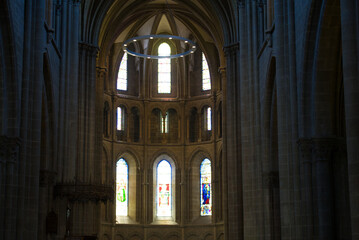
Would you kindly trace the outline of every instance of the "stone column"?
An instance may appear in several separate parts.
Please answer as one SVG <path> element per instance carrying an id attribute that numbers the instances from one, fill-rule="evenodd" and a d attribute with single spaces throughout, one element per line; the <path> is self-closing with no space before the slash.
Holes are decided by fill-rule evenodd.
<path id="1" fill-rule="evenodd" d="M 314 198 L 317 204 L 318 220 L 318 240 L 326 240 L 335 239 L 334 204 L 334 193 L 332 163 L 332 157 L 335 145 L 335 141 L 333 139 L 320 138 L 316 139 L 313 139 L 313 163 L 315 167 L 314 176 L 315 181 Z"/>
<path id="2" fill-rule="evenodd" d="M 358 40 L 359 36 L 359 7 L 357 1 L 347 0 L 340 1 L 341 15 L 342 37 L 343 70 L 344 93 L 345 103 L 346 129 L 346 138 L 348 153 L 348 169 L 350 201 L 351 222 L 352 236 L 353 239 L 359 239 L 359 189 L 358 185 L 359 181 L 359 149 L 358 145 L 359 141 L 359 113 L 358 109 L 359 103 L 359 44 Z"/>
<path id="3" fill-rule="evenodd" d="M 298 141 L 300 156 L 302 173 L 301 177 L 302 181 L 302 185 L 303 207 L 305 213 L 303 213 L 304 217 L 303 223 L 305 226 L 305 236 L 304 234 L 305 239 L 309 240 L 313 239 L 313 209 L 312 180 L 312 144 L 310 139 L 301 139 Z"/>
<path id="4" fill-rule="evenodd" d="M 18 176 L 17 173 L 19 161 L 19 150 L 21 143 L 20 138 L 12 138 L 5 136 L 0 136 L 0 203 L 0 237 L 4 237 L 4 239 L 15 239 L 16 221 L 16 210 L 17 206 L 16 203 L 17 189 L 16 185 Z"/>
<path id="5" fill-rule="evenodd" d="M 224 182 L 225 189 L 223 190 L 228 194 L 224 197 L 226 202 L 224 203 L 225 209 L 223 209 L 225 213 L 224 219 L 227 224 L 225 227 L 225 235 L 227 239 L 243 239 L 243 204 L 242 185 L 241 140 L 240 110 L 240 103 L 239 62 L 239 41 L 225 47 L 225 51 L 227 63 L 227 70 L 226 72 L 227 78 L 224 85 L 223 94 L 225 98 L 223 101 L 223 109 L 225 114 L 223 118 L 225 122 L 223 132 L 224 136 L 223 141 L 223 155 L 224 163 L 226 167 L 225 171 L 226 171 Z"/>

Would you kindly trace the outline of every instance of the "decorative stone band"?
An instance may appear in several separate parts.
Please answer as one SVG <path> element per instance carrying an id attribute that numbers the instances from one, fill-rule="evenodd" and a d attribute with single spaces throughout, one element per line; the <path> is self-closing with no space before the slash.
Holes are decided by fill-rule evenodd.
<path id="1" fill-rule="evenodd" d="M 0 136 L 0 162 L 6 162 L 15 163 L 18 157 L 19 148 L 21 144 L 21 142 L 20 138 L 14 137 Z"/>
<path id="2" fill-rule="evenodd" d="M 109 201 L 113 201 L 115 196 L 114 190 L 112 186 L 105 185 L 87 184 L 85 183 L 81 184 L 69 183 L 67 184 L 58 184 L 55 186 L 54 193 L 55 197 L 66 198 L 70 201 L 85 202 L 91 201 L 95 202 L 104 201 L 102 202 Z"/>

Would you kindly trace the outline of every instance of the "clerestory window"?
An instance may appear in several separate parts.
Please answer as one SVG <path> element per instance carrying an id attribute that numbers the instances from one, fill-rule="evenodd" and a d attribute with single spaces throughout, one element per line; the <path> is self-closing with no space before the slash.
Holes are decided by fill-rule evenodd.
<path id="1" fill-rule="evenodd" d="M 212 118 L 211 107 L 207 107 L 204 114 L 205 114 L 204 119 L 204 124 L 205 128 L 207 131 L 211 131 L 212 129 Z"/>
<path id="2" fill-rule="evenodd" d="M 128 73 L 127 68 L 128 62 L 127 64 L 128 57 L 126 51 L 123 56 L 121 61 L 120 66 L 118 73 L 117 80 L 117 89 L 123 91 L 127 91 L 127 83 Z"/>
<path id="3" fill-rule="evenodd" d="M 202 55 L 202 90 L 205 91 L 210 90 L 211 88 L 211 83 L 210 74 L 209 70 L 208 63 L 204 54 L 203 52 Z"/>
<path id="4" fill-rule="evenodd" d="M 125 126 L 124 121 L 125 123 L 124 111 L 123 107 L 118 107 L 117 110 L 117 130 L 122 131 L 124 130 L 124 124 Z"/>
<path id="5" fill-rule="evenodd" d="M 171 59 L 169 58 L 160 58 L 162 59 L 158 59 L 158 93 L 171 93 Z M 164 42 L 159 45 L 158 50 L 158 55 L 161 56 L 170 56 L 171 54 L 171 50 L 170 46 L 166 43 Z"/>

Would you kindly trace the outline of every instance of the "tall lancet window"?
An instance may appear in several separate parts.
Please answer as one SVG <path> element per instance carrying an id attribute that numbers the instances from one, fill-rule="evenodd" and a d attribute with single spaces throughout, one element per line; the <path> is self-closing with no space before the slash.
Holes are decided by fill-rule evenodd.
<path id="1" fill-rule="evenodd" d="M 172 175 L 171 171 L 172 171 L 170 163 L 166 160 L 161 160 L 157 166 L 157 195 L 156 199 L 157 211 L 157 216 L 160 217 L 171 217 L 172 215 L 172 181 Z"/>
<path id="2" fill-rule="evenodd" d="M 158 59 L 158 93 L 171 93 L 171 59 L 169 58 L 160 58 L 162 59 Z M 158 48 L 158 55 L 161 56 L 170 56 L 171 54 L 171 50 L 170 46 L 166 43 L 161 43 Z"/>
<path id="3" fill-rule="evenodd" d="M 124 130 L 124 122 L 125 120 L 124 115 L 124 111 L 123 107 L 118 107 L 117 110 L 117 130 L 122 131 Z"/>
<path id="4" fill-rule="evenodd" d="M 204 125 L 205 123 L 206 129 L 207 131 L 211 131 L 212 129 L 212 118 L 211 107 L 207 107 L 205 114 L 205 120 Z"/>
<path id="5" fill-rule="evenodd" d="M 205 216 L 212 215 L 212 199 L 211 178 L 211 161 L 207 158 L 202 161 L 200 168 L 201 191 L 201 216 Z"/>
<path id="6" fill-rule="evenodd" d="M 203 91 L 210 90 L 211 88 L 211 82 L 209 69 L 207 61 L 205 56 L 203 52 L 202 54 L 202 89 Z"/>
<path id="7" fill-rule="evenodd" d="M 116 165 L 116 216 L 127 216 L 128 214 L 128 165 L 125 159 L 121 158 L 122 159 L 119 159 Z"/>
<path id="8" fill-rule="evenodd" d="M 119 70 L 117 80 L 117 89 L 123 91 L 127 91 L 127 56 L 127 52 L 125 52 L 121 61 Z"/>

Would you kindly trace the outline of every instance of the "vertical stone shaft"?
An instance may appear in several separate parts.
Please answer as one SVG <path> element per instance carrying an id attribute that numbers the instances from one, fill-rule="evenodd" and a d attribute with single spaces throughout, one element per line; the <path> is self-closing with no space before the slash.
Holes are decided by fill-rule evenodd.
<path id="1" fill-rule="evenodd" d="M 349 182 L 350 204 L 352 237 L 355 240 L 359 239 L 359 189 L 358 185 L 359 179 L 359 149 L 358 145 L 359 141 L 359 62 L 359 44 L 358 40 L 359 26 L 359 7 L 357 1 L 347 0 L 340 1 L 341 7 L 342 40 L 343 62 L 343 74 L 345 106 L 346 125 L 348 160 L 348 172 Z"/>

